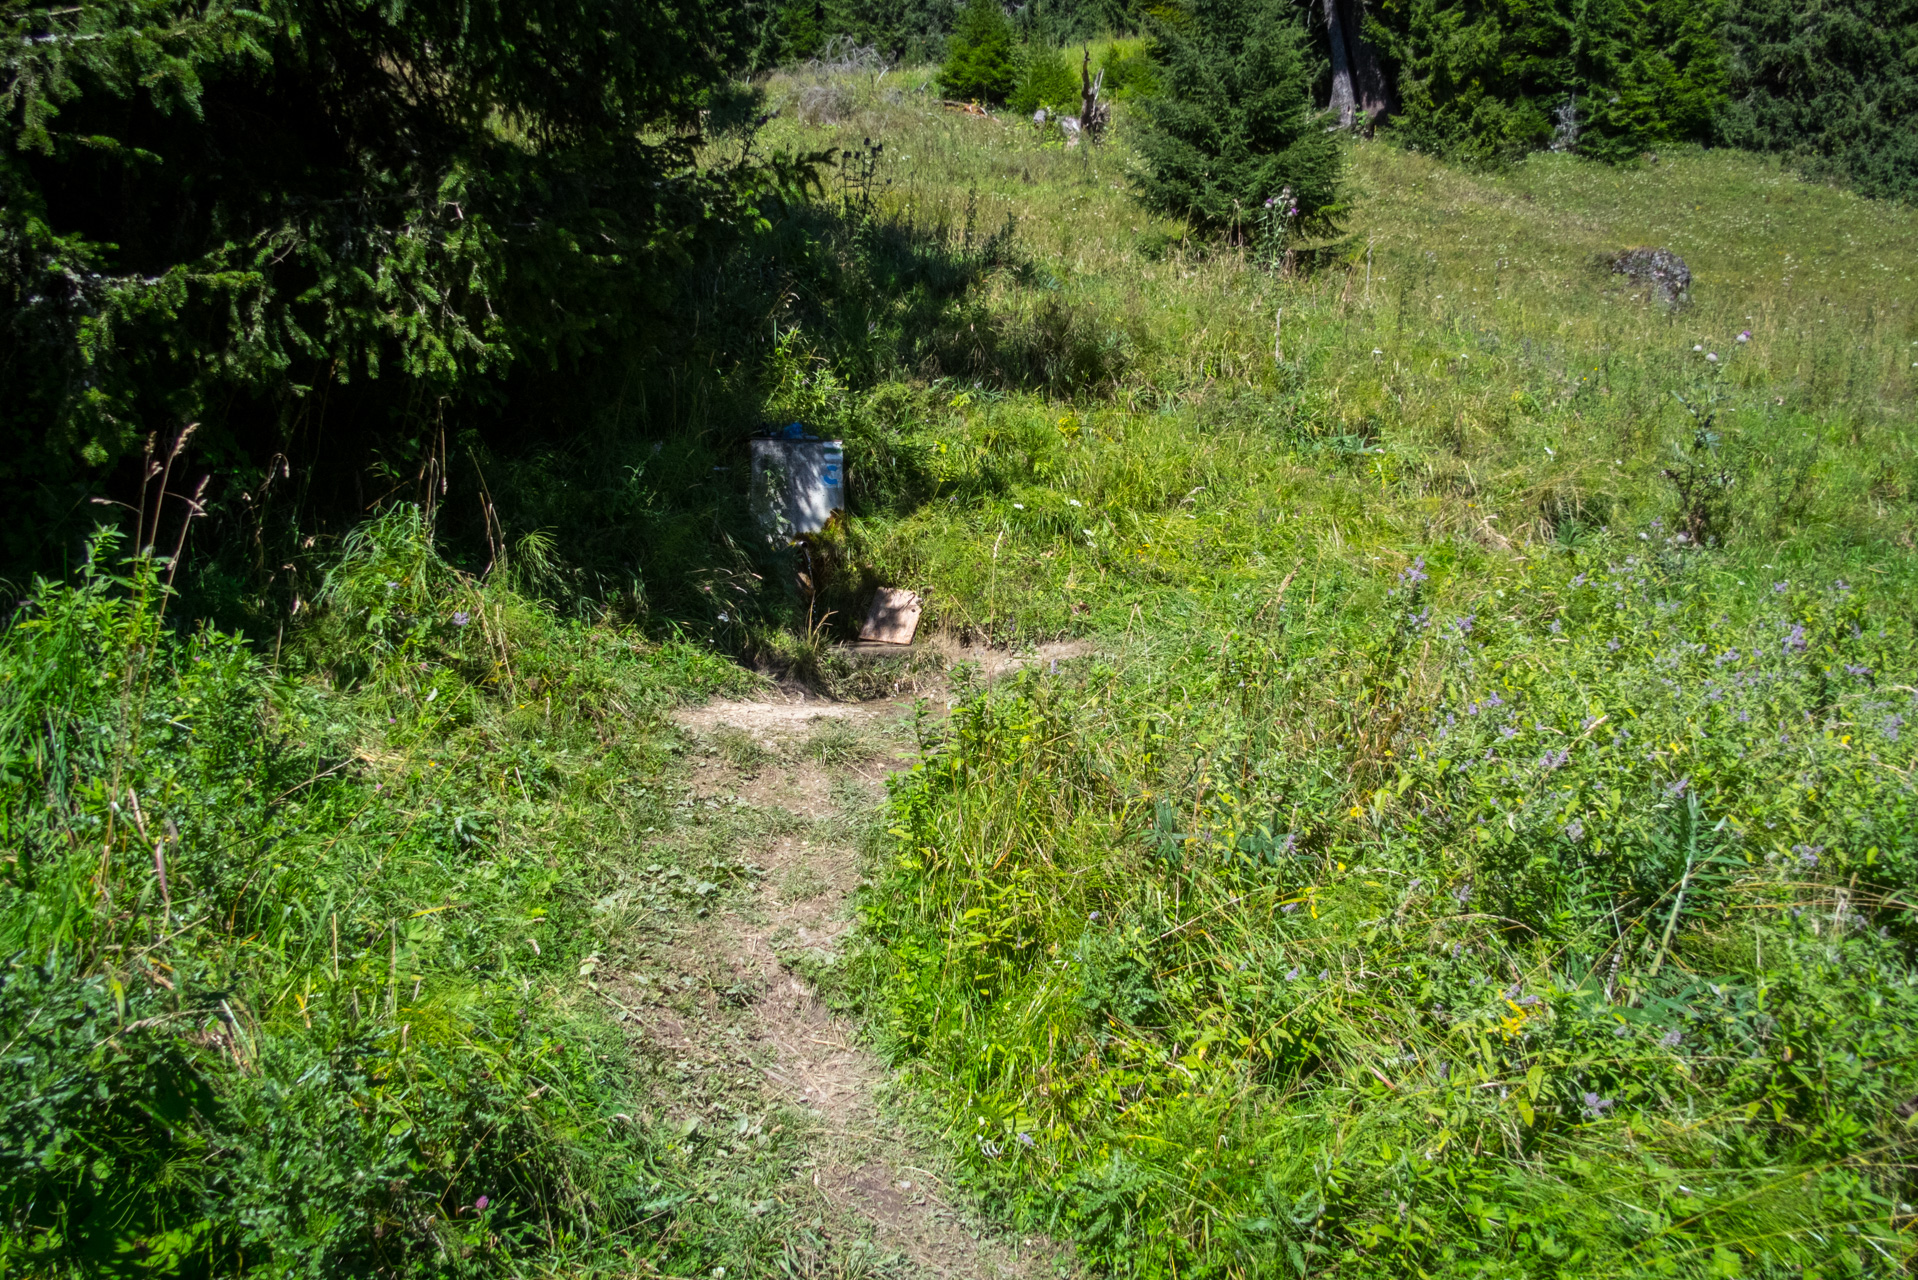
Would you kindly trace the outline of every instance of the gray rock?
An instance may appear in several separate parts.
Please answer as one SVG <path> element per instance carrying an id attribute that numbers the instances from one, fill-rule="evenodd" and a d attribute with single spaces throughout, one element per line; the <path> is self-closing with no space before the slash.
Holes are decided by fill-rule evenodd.
<path id="1" fill-rule="evenodd" d="M 1639 247 L 1625 250 L 1611 256 L 1609 262 L 1613 273 L 1626 276 L 1637 284 L 1650 287 L 1669 306 L 1688 298 L 1692 275 L 1682 258 L 1664 248 Z"/>

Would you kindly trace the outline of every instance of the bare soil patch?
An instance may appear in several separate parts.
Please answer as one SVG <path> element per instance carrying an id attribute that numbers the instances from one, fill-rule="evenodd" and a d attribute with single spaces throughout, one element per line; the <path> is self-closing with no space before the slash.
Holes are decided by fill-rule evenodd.
<path id="1" fill-rule="evenodd" d="M 609 984 L 639 1034 L 639 1045 L 670 1079 L 700 1081 L 698 1088 L 661 1089 L 663 1116 L 689 1133 L 792 1129 L 801 1147 L 779 1201 L 797 1230 L 785 1243 L 784 1264 L 791 1275 L 1021 1277 L 1078 1273 L 1069 1251 L 1044 1238 L 1008 1236 L 989 1226 L 968 1203 L 937 1140 L 888 1099 L 896 1083 L 887 1065 L 858 1041 L 854 1025 L 827 1005 L 807 976 L 837 964 L 854 927 L 853 907 L 884 778 L 916 759 L 915 701 L 942 715 L 948 699 L 921 674 L 911 696 L 840 703 L 797 690 L 682 710 L 674 718 L 692 737 L 685 804 L 726 832 L 755 874 L 750 894 L 664 928 L 655 954 L 683 976 L 644 984 L 632 975 Z M 1032 662 L 1080 656 L 1084 646 L 1052 646 L 1024 655 L 958 650 L 942 661 L 974 661 L 988 680 Z"/>

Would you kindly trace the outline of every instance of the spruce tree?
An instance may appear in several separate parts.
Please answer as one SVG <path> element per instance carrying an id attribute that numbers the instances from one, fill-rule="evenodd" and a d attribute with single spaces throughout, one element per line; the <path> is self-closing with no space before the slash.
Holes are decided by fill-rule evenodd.
<path id="1" fill-rule="evenodd" d="M 1080 78 L 1059 49 L 1039 43 L 1028 43 L 1021 50 L 1017 85 L 1009 97 L 1009 107 L 1022 113 L 1031 113 L 1042 107 L 1052 111 L 1077 112 L 1081 97 Z"/>
<path id="2" fill-rule="evenodd" d="M 1497 164 L 1548 146 L 1606 160 L 1625 160 L 1670 143 L 1707 140 L 1724 90 L 1724 62 L 1716 36 L 1718 3 L 1709 0 L 1384 0 L 1366 26 L 1396 68 L 1401 109 L 1394 124 L 1401 138 L 1420 149 L 1471 162 Z"/>
<path id="3" fill-rule="evenodd" d="M 504 379 L 567 365 L 658 322 L 646 311 L 697 236 L 721 230 L 734 211 L 730 190 L 690 170 L 704 93 L 720 80 L 726 34 L 713 10 L 648 0 L 420 0 L 406 2 L 105 0 L 49 9 L 5 3 L 8 38 L 0 54 L 0 506 L 16 518 L 0 531 L 0 563 L 58 563 L 66 534 L 94 514 L 71 496 L 140 452 L 147 432 L 199 421 L 196 447 L 241 469 L 280 457 L 317 402 L 334 406 L 316 466 L 412 447 L 407 405 L 497 402 Z"/>
<path id="4" fill-rule="evenodd" d="M 1013 29 L 998 0 L 969 0 L 949 40 L 947 57 L 940 74 L 940 84 L 947 97 L 957 100 L 1003 103 L 1016 84 L 1017 71 L 1013 56 Z"/>
<path id="5" fill-rule="evenodd" d="M 1728 145 L 1781 153 L 1810 171 L 1841 173 L 1870 195 L 1918 198 L 1918 0 L 1733 0 L 1723 29 L 1730 63 L 1731 94 L 1718 120 L 1719 139 Z"/>
<path id="6" fill-rule="evenodd" d="M 1290 191 L 1282 215 L 1290 232 L 1324 235 L 1336 230 L 1342 159 L 1338 143 L 1328 132 L 1329 118 L 1313 106 L 1312 87 L 1321 65 L 1299 11 L 1282 0 L 1186 0 L 1176 9 L 1159 11 L 1150 21 L 1150 54 L 1159 89 L 1143 101 L 1143 122 L 1137 145 L 1146 164 L 1135 178 L 1135 191 L 1146 208 L 1211 231 L 1244 231 L 1268 219 L 1267 203 Z"/>

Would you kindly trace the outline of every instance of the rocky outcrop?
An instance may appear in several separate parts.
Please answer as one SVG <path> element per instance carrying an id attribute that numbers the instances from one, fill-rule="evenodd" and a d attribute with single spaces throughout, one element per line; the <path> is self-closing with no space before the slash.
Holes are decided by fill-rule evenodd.
<path id="1" fill-rule="evenodd" d="M 1670 250 L 1662 248 L 1641 247 L 1624 250 L 1608 258 L 1611 272 L 1626 276 L 1639 285 L 1646 286 L 1668 305 L 1675 305 L 1688 298 L 1692 275 L 1684 260 Z"/>

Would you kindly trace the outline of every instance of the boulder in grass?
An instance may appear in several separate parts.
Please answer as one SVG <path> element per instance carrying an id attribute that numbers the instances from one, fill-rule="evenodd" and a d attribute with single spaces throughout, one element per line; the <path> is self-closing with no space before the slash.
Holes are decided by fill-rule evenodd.
<path id="1" fill-rule="evenodd" d="M 1684 260 L 1668 249 L 1641 247 L 1624 250 L 1610 256 L 1609 262 L 1612 273 L 1626 276 L 1635 283 L 1648 288 L 1668 305 L 1675 305 L 1689 296 L 1691 274 Z"/>

